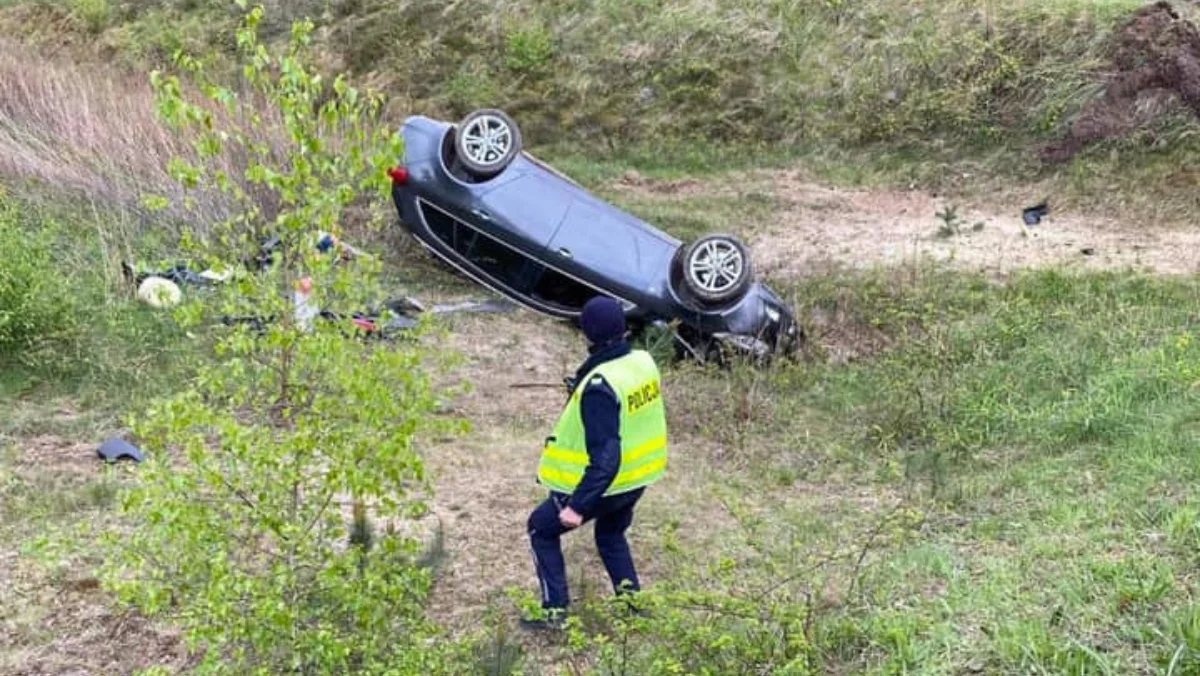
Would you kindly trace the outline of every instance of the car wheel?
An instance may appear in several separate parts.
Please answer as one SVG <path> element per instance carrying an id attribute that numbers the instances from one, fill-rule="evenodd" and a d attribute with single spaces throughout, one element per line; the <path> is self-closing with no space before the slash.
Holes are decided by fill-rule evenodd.
<path id="1" fill-rule="evenodd" d="M 730 235 L 716 234 L 700 238 L 689 246 L 684 253 L 682 263 L 683 279 L 688 291 L 698 299 L 707 303 L 722 303 L 740 297 L 749 286 L 752 275 L 752 267 L 748 250 L 738 239 Z"/>
<path id="2" fill-rule="evenodd" d="M 514 120 L 501 110 L 485 109 L 473 112 L 462 120 L 455 135 L 455 152 L 462 165 L 476 178 L 485 179 L 499 174 L 522 150 L 522 140 L 520 131 Z"/>

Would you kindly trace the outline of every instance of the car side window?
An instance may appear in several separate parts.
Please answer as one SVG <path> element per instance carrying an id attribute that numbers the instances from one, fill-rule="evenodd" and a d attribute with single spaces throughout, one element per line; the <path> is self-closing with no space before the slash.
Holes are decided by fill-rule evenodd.
<path id="1" fill-rule="evenodd" d="M 519 293 L 529 293 L 530 287 L 537 279 L 543 266 L 509 246 L 465 224 L 434 206 L 421 202 L 419 206 L 423 217 L 433 233 L 444 243 L 495 281 Z"/>
<path id="2" fill-rule="evenodd" d="M 551 268 L 545 268 L 532 290 L 532 295 L 539 300 L 569 311 L 581 311 L 585 303 L 596 295 L 602 295 L 599 291 Z"/>

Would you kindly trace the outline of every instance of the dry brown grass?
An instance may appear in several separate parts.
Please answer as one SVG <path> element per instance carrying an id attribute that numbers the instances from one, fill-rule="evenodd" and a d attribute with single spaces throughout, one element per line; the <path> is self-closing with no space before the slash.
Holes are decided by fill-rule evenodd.
<path id="1" fill-rule="evenodd" d="M 177 204 L 183 197 L 166 170 L 168 159 L 188 152 L 187 141 L 173 134 L 155 116 L 154 98 L 148 82 L 109 75 L 87 68 L 48 61 L 13 42 L 0 42 L 0 174 L 9 179 L 31 180 L 105 204 L 139 211 L 142 197 L 152 194 L 167 195 Z"/>
<path id="2" fill-rule="evenodd" d="M 174 131 L 157 116 L 155 98 L 148 77 L 133 78 L 96 67 L 51 60 L 18 43 L 0 40 L 0 179 L 36 182 L 107 208 L 115 208 L 134 214 L 141 223 L 161 227 L 182 221 L 197 227 L 219 222 L 233 215 L 236 205 L 231 197 L 213 190 L 192 190 L 187 196 L 195 201 L 194 209 L 185 209 L 184 192 L 167 170 L 171 159 L 197 160 L 189 133 Z M 232 122 L 256 135 L 255 141 L 267 143 L 281 164 L 287 155 L 287 141 L 282 126 L 269 111 L 253 101 L 233 113 L 244 120 L 256 112 L 265 119 L 262 127 L 249 127 L 214 106 L 209 107 L 219 123 Z M 235 178 L 243 175 L 248 153 L 232 144 L 223 155 L 205 163 L 210 169 L 221 170 Z M 243 182 L 242 186 L 270 219 L 275 205 L 269 195 Z M 166 197 L 170 204 L 165 213 L 150 213 L 143 201 L 150 196 Z"/>

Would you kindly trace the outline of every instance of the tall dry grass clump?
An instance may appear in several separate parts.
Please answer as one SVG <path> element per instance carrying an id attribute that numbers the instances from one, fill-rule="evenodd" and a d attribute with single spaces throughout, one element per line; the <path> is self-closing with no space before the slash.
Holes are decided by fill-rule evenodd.
<path id="1" fill-rule="evenodd" d="M 192 190 L 185 194 L 169 171 L 172 157 L 192 162 L 198 158 L 191 139 L 172 130 L 157 117 L 155 97 L 148 77 L 138 78 L 114 74 L 95 67 L 48 60 L 16 42 L 0 41 L 0 179 L 40 182 L 57 193 L 63 192 L 85 199 L 102 208 L 114 208 L 137 217 L 133 220 L 159 228 L 183 223 L 203 229 L 206 224 L 220 222 L 236 212 L 231 198 L 216 191 Z M 216 161 L 216 167 L 235 180 L 244 176 L 247 154 L 243 148 L 231 147 Z M 287 141 L 280 121 L 267 118 L 257 142 L 265 143 L 281 156 L 287 156 Z M 231 112 L 215 107 L 210 110 L 216 116 L 266 116 L 265 107 L 242 102 Z M 269 216 L 276 208 L 254 185 L 242 184 L 249 198 Z M 167 198 L 167 206 L 152 213 L 146 202 L 151 197 Z"/>

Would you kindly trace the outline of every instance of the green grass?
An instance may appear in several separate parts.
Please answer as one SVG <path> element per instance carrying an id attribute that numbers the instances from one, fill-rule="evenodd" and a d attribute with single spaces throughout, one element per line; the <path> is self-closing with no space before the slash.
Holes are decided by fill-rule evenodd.
<path id="1" fill-rule="evenodd" d="M 1186 278 L 1146 278 L 1124 273 L 1025 272 L 1001 286 L 980 275 L 916 267 L 862 272 L 815 271 L 803 280 L 772 280 L 805 317 L 819 311 L 838 323 L 813 326 L 814 347 L 808 363 L 762 370 L 737 365 L 723 373 L 680 364 L 669 370 L 673 430 L 703 444 L 679 452 L 705 453 L 704 495 L 733 517 L 735 526 L 714 525 L 705 533 L 678 533 L 654 511 L 657 566 L 673 573 L 661 586 L 716 587 L 750 597 L 791 577 L 789 605 L 815 604 L 807 632 L 817 669 L 864 673 L 1162 673 L 1174 659 L 1176 674 L 1200 668 L 1200 623 L 1191 603 L 1200 532 L 1200 505 L 1191 489 L 1198 475 L 1194 446 L 1200 438 L 1200 346 L 1193 337 L 1200 283 Z M 91 355 L 59 376 L 37 371 L 5 371 L 3 432 L 8 440 L 0 507 L 29 517 L 0 534 L 13 545 L 57 523 L 77 522 L 111 507 L 112 478 L 50 466 L 32 470 L 18 444 L 42 434 L 86 443 L 113 429 L 115 413 L 134 407 L 125 396 L 153 397 L 187 366 L 170 354 L 187 341 L 161 316 L 108 292 L 94 239 L 85 237 L 62 249 L 62 264 L 78 272 L 71 287 L 89 309 L 77 355 Z M 681 236 L 752 211 L 754 199 L 701 192 L 676 200 L 621 193 L 622 202 L 661 221 Z M 844 365 L 822 359 L 827 341 L 860 340 L 878 347 Z M 463 287 L 419 264 L 396 274 L 452 289 Z M 52 227 L 55 209 L 30 201 L 25 223 Z M 770 215 L 768 200 L 754 218 Z"/>
<path id="2" fill-rule="evenodd" d="M 115 415 L 168 390 L 186 370 L 198 344 L 179 330 L 169 311 L 155 310 L 136 301 L 133 290 L 121 278 L 120 261 L 139 260 L 156 250 L 155 237 L 137 233 L 136 225 L 117 212 L 109 212 L 70 200 L 53 201 L 44 192 L 23 187 L 20 192 L 0 190 L 0 216 L 7 239 L 24 258 L 11 258 L 9 263 L 29 260 L 37 265 L 15 265 L 18 284 L 30 284 L 28 291 L 0 297 L 0 313 L 10 317 L 15 325 L 29 327 L 25 338 L 6 347 L 0 366 L 0 435 L 53 433 L 64 423 L 72 433 L 92 425 L 120 426 Z"/>
<path id="3" fill-rule="evenodd" d="M 763 370 L 739 366 L 720 372 L 679 365 L 669 371 L 672 424 L 698 471 L 703 500 L 685 507 L 713 517 L 704 532 L 681 532 L 668 495 L 651 516 L 651 553 L 667 587 L 726 589 L 749 598 L 779 584 L 790 607 L 812 605 L 806 635 L 818 673 L 1066 673 L 1071 674 L 1200 673 L 1200 613 L 1193 602 L 1200 541 L 1200 502 L 1194 493 L 1200 425 L 1200 347 L 1194 335 L 1200 282 L 1119 273 L 1025 272 L 1001 286 L 980 275 L 918 267 L 860 272 L 815 270 L 803 280 L 771 279 L 806 319 L 817 312 L 834 322 L 810 326 L 816 342 L 807 364 Z M 811 175 L 843 184 L 909 186 L 1024 200 L 1028 194 L 1051 195 L 1051 209 L 1122 213 L 1148 224 L 1185 220 L 1197 209 L 1194 121 L 1174 116 L 1132 137 L 1096 147 L 1068 166 L 1043 173 L 1028 160 L 1030 147 L 1057 134 L 1094 88 L 1111 26 L 1141 2 L 905 3 L 813 3 L 509 2 L 482 14 L 474 4 L 362 2 L 332 3 L 338 49 L 360 73 L 377 69 L 396 98 L 393 111 L 459 114 L 476 105 L 501 105 L 518 115 L 534 150 L 606 198 L 682 238 L 718 229 L 742 234 L 768 222 L 781 205 L 756 185 L 734 185 L 728 171 L 798 166 Z M 119 416 L 178 385 L 199 348 L 165 314 L 137 304 L 120 288 L 115 262 L 123 257 L 158 257 L 170 244 L 153 238 L 155 224 L 24 194 L 8 226 L 55 252 L 47 274 L 63 282 L 76 323 L 52 359 L 7 355 L 0 369 L 0 513 L 25 515 L 0 527 L 0 547 L 14 547 L 61 524 L 82 522 L 112 507 L 112 478 L 68 466 L 30 467 L 26 444 L 38 436 L 87 445 L 119 428 Z M 72 17 L 68 27 L 134 64 L 161 62 L 175 47 L 218 48 L 227 11 L 205 1 L 166 6 L 77 2 L 39 5 L 37 17 Z M 392 262 L 396 288 L 437 294 L 475 291 L 403 249 Z M 700 177 L 700 189 L 675 200 L 613 186 L 631 168 L 658 182 Z M 823 351 L 849 340 L 859 357 L 847 363 L 828 362 Z M 59 39 L 63 22 L 38 21 L 43 39 Z"/>
<path id="4" fill-rule="evenodd" d="M 1099 144 L 1062 166 L 1042 167 L 1036 149 L 1062 134 L 1076 113 L 1102 89 L 1114 28 L 1143 3 L 1139 0 L 1061 0 L 847 3 L 721 2 L 551 3 L 534 0 L 450 4 L 427 0 L 405 3 L 345 0 L 331 3 L 268 3 L 267 35 L 281 37 L 290 19 L 310 15 L 329 30 L 325 47 L 358 77 L 368 77 L 388 95 L 391 121 L 414 112 L 455 118 L 478 106 L 500 106 L 517 116 L 529 146 L 585 182 L 611 180 L 628 169 L 667 178 L 736 169 L 801 166 L 814 177 L 841 184 L 915 186 L 947 193 L 1002 196 L 1018 208 L 1048 196 L 1053 207 L 1155 222 L 1185 222 L 1198 203 L 1195 119 L 1188 111 L 1168 105 L 1160 118 L 1126 137 Z M 233 48 L 227 37 L 237 17 L 230 3 L 109 3 L 89 2 L 18 2 L 0 17 L 34 44 L 75 45 L 70 54 L 135 71 L 167 64 L 177 48 L 220 60 Z M 1184 18 L 1200 17 L 1191 5 L 1176 3 Z"/>
<path id="5" fill-rule="evenodd" d="M 727 533 L 712 536 L 719 549 L 767 548 L 766 556 L 741 555 L 739 574 L 765 583 L 786 573 L 788 561 L 826 551 L 866 548 L 865 535 L 896 499 L 921 516 L 907 527 L 889 527 L 866 559 L 854 598 L 844 598 L 854 556 L 803 581 L 819 595 L 833 586 L 835 601 L 814 623 L 815 644 L 824 664 L 863 673 L 1067 673 L 1161 673 L 1178 654 L 1174 673 L 1194 673 L 1200 642 L 1192 600 L 1200 515 L 1196 497 L 1200 351 L 1194 336 L 1198 282 L 1110 274 L 1025 273 L 1003 287 L 969 275 L 921 269 L 915 275 L 884 271 L 819 278 L 790 289 L 809 307 L 841 306 L 849 322 L 879 328 L 900 342 L 891 350 L 847 366 L 818 363 L 766 373 L 737 369 L 730 375 L 694 375 L 690 388 L 670 393 L 682 402 L 677 425 L 722 444 L 727 498 L 762 516 L 765 545 Z M 863 505 L 854 495 L 878 495 Z M 816 488 L 822 500 L 802 498 Z"/>

